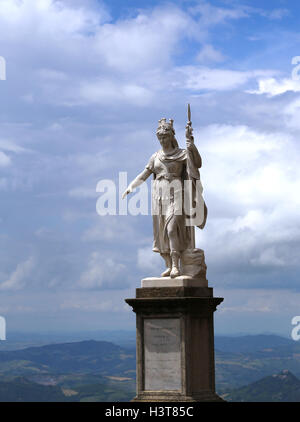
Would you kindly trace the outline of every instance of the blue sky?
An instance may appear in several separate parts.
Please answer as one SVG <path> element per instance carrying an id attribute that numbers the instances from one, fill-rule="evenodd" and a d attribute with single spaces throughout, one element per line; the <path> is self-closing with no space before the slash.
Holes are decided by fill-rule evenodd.
<path id="1" fill-rule="evenodd" d="M 96 212 L 96 183 L 102 179 L 118 180 L 119 171 L 127 171 L 130 180 L 143 169 L 152 153 L 158 149 L 155 133 L 157 122 L 161 117 L 173 118 L 178 140 L 183 148 L 187 102 L 191 103 L 196 142 L 203 159 L 201 176 L 210 217 L 205 230 L 197 233 L 197 246 L 205 250 L 208 269 L 208 279 L 216 294 L 225 298 L 216 315 L 216 333 L 256 332 L 275 332 L 290 335 L 292 317 L 300 313 L 299 252 L 300 239 L 299 202 L 300 173 L 299 164 L 299 140 L 300 82 L 292 79 L 292 58 L 300 55 L 299 4 L 288 0 L 260 1 L 110 1 L 0 0 L 0 54 L 7 62 L 7 81 L 0 81 L 0 251 L 0 315 L 6 317 L 8 331 L 33 331 L 115 329 L 134 329 L 134 315 L 123 300 L 133 296 L 141 278 L 160 274 L 162 267 L 160 257 L 152 253 L 152 224 L 150 216 L 99 216 Z"/>

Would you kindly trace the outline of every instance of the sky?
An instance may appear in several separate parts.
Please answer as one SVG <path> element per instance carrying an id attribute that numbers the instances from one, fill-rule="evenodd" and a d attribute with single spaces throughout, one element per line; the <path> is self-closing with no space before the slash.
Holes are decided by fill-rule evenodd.
<path id="1" fill-rule="evenodd" d="M 204 249 L 208 268 L 207 278 L 216 295 L 225 298 L 215 314 L 215 330 L 217 334 L 253 333 L 270 332 L 289 336 L 292 330 L 291 319 L 300 313 L 299 247 L 300 243 L 299 193 L 300 189 L 299 145 L 300 125 L 300 86 L 296 57 L 300 55 L 300 3 L 286 0 L 258 1 L 211 0 L 146 1 L 48 0 L 0 0 L 0 56 L 6 60 L 6 80 L 0 80 L 0 315 L 6 318 L 8 338 L 10 331 L 87 331 L 99 329 L 135 329 L 135 315 L 123 300 L 134 296 L 142 278 L 157 275 L 164 269 L 160 256 L 152 252 L 152 221 L 149 215 L 115 215 L 99 216 L 96 211 L 97 183 L 104 178 L 118 183 L 119 172 L 128 172 L 128 182 L 142 171 L 153 153 L 159 149 L 155 133 L 159 118 L 172 118 L 180 146 L 184 147 L 187 102 L 191 104 L 195 141 L 203 160 L 201 178 L 209 214 L 205 230 L 196 232 L 197 247 Z"/>

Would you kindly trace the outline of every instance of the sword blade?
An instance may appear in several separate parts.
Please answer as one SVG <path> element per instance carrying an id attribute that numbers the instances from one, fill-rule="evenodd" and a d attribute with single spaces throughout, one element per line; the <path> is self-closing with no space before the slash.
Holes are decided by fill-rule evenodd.
<path id="1" fill-rule="evenodd" d="M 191 122 L 191 113 L 190 104 L 188 104 L 188 122 Z"/>

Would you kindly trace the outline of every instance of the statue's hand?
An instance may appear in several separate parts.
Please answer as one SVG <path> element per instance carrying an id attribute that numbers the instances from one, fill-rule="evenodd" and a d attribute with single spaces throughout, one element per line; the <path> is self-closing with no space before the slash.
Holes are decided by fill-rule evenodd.
<path id="1" fill-rule="evenodd" d="M 122 199 L 124 199 L 128 194 L 132 192 L 131 188 L 129 186 L 124 192 L 122 196 Z"/>
<path id="2" fill-rule="evenodd" d="M 189 121 L 186 127 L 186 139 L 192 143 L 194 142 L 193 131 L 192 126 L 191 128 L 191 124 Z"/>
<path id="3" fill-rule="evenodd" d="M 188 150 L 193 149 L 194 143 L 194 142 L 188 139 L 186 141 L 186 146 Z"/>

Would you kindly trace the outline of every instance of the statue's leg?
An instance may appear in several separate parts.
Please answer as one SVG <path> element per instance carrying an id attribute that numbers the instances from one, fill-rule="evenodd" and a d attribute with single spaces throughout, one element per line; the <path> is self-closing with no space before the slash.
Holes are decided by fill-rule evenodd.
<path id="1" fill-rule="evenodd" d="M 167 228 L 169 241 L 171 252 L 170 254 L 171 256 L 172 269 L 170 274 L 171 278 L 174 278 L 180 275 L 179 265 L 180 253 L 180 242 L 178 232 L 178 221 L 177 216 L 173 216 L 169 222 Z"/>
<path id="2" fill-rule="evenodd" d="M 174 278 L 180 275 L 179 264 L 180 253 L 176 251 L 172 251 L 171 252 L 172 269 L 169 277 Z"/>
<path id="3" fill-rule="evenodd" d="M 161 275 L 162 277 L 166 277 L 170 276 L 171 271 L 172 267 L 172 264 L 170 254 L 166 253 L 162 253 L 161 256 L 162 256 L 164 260 L 166 265 L 166 269 Z"/>

